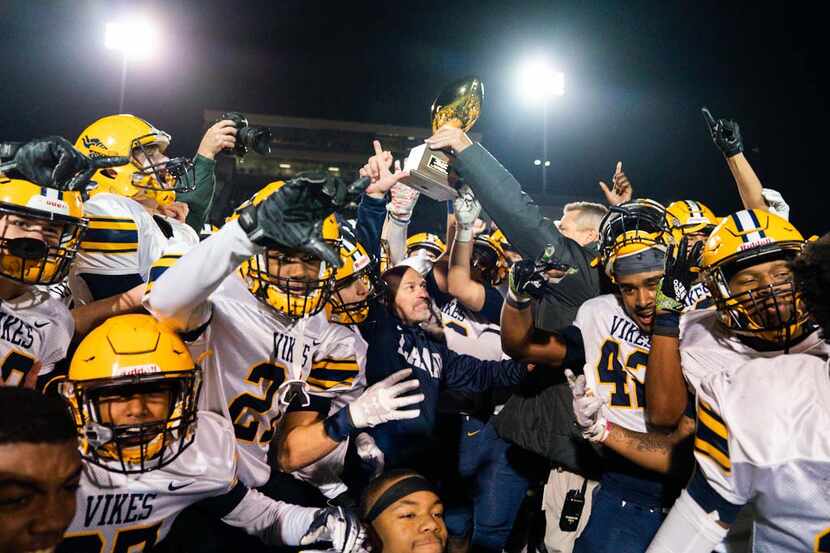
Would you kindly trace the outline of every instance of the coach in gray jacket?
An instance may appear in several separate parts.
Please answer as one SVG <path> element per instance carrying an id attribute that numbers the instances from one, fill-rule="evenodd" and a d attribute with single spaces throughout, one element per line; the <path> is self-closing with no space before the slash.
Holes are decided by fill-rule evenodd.
<path id="1" fill-rule="evenodd" d="M 591 264 L 596 256 L 599 224 L 606 211 L 603 205 L 585 202 L 577 202 L 566 205 L 558 227 L 551 220 L 544 217 L 539 206 L 523 191 L 518 181 L 480 143 L 473 143 L 462 130 L 445 125 L 426 141 L 430 148 L 451 150 L 454 155 L 453 168 L 471 188 L 482 207 L 504 233 L 513 248 L 527 258 L 535 258 L 542 254 L 546 246 L 554 245 L 556 259 L 577 268 L 577 272 L 566 276 L 543 301 L 533 306 L 536 330 L 552 332 L 570 325 L 583 302 L 600 294 L 601 272 Z M 497 430 L 501 436 L 558 464 L 580 473 L 586 473 L 584 443 L 574 431 L 571 393 L 558 371 L 535 371 L 531 376 L 544 375 L 543 379 L 526 382 L 521 391 L 511 397 L 495 421 Z M 517 359 L 521 359 L 523 351 L 511 351 L 504 351 Z"/>

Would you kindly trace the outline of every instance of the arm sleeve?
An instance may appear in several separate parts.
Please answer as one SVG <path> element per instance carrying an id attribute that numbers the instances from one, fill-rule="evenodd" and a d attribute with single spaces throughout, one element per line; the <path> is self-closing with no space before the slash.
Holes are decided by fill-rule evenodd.
<path id="1" fill-rule="evenodd" d="M 227 223 L 216 233 L 195 247 L 169 267 L 153 284 L 151 291 L 144 299 L 145 306 L 157 319 L 171 325 L 176 331 L 191 330 L 204 324 L 210 318 L 210 308 L 207 300 L 211 293 L 245 260 L 258 253 L 260 249 L 251 242 L 236 220 Z"/>
<path id="2" fill-rule="evenodd" d="M 357 212 L 356 234 L 359 242 L 374 259 L 380 260 L 380 242 L 383 225 L 386 217 L 386 200 L 374 198 L 364 194 L 358 207 Z"/>
<path id="3" fill-rule="evenodd" d="M 707 487 L 712 489 L 721 497 L 730 503 L 737 505 L 742 505 L 748 502 L 749 498 L 743 497 L 738 490 L 734 478 L 734 469 L 730 455 L 730 434 L 722 416 L 717 394 L 715 390 L 720 384 L 718 376 L 705 383 L 698 392 L 697 403 L 696 430 L 694 444 L 694 453 L 698 467 L 697 471 L 701 477 L 705 477 Z"/>
<path id="4" fill-rule="evenodd" d="M 297 506 L 274 500 L 255 490 L 247 489 L 246 493 L 240 498 L 238 502 L 226 515 L 222 516 L 222 521 L 232 526 L 242 528 L 249 534 L 258 536 L 264 543 L 271 545 L 282 545 L 297 546 L 313 522 L 317 509 Z"/>
<path id="5" fill-rule="evenodd" d="M 386 237 L 389 248 L 389 266 L 392 267 L 396 265 L 401 261 L 406 258 L 406 245 L 408 226 L 408 222 L 401 222 L 389 216 L 386 223 L 387 235 Z"/>
<path id="6" fill-rule="evenodd" d="M 213 201 L 216 181 L 214 172 L 216 161 L 197 154 L 194 159 L 195 189 L 191 192 L 177 194 L 177 200 L 188 204 L 189 211 L 185 222 L 198 233 L 201 231 L 208 217 Z"/>
<path id="7" fill-rule="evenodd" d="M 566 241 L 552 222 L 544 217 L 540 208 L 527 194 L 523 192 L 519 183 L 484 147 L 476 143 L 459 154 L 453 166 L 472 189 L 484 210 L 496 223 L 517 250 L 525 257 L 535 258 L 542 254 L 546 245 L 552 244 L 563 262 L 572 264 L 573 261 L 563 257 L 564 243 Z"/>
<path id="8" fill-rule="evenodd" d="M 443 379 L 446 388 L 459 391 L 482 392 L 486 391 L 493 387 L 509 387 L 519 383 L 527 373 L 527 366 L 512 360 L 494 361 L 485 361 L 468 355 L 460 354 L 447 350 Z"/>

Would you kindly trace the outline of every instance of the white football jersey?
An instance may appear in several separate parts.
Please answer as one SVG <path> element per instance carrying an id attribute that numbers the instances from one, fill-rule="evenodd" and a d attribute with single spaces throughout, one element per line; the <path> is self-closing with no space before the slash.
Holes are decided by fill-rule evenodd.
<path id="1" fill-rule="evenodd" d="M 89 218 L 89 226 L 72 266 L 69 282 L 75 301 L 82 304 L 92 301 L 92 295 L 80 275 L 86 273 L 98 275 L 123 275 L 138 274 L 145 283 L 150 281 L 151 266 L 169 250 L 173 250 L 181 254 L 199 243 L 199 237 L 191 227 L 172 218 L 155 215 L 170 225 L 172 236 L 168 238 L 161 229 L 151 213 L 136 201 L 126 197 L 108 193 L 100 193 L 84 203 L 85 216 Z"/>
<path id="2" fill-rule="evenodd" d="M 626 313 L 619 299 L 612 293 L 587 300 L 579 308 L 574 324 L 581 331 L 585 354 L 584 372 L 587 385 L 606 400 L 606 416 L 609 421 L 637 432 L 646 432 L 644 409 L 645 399 L 644 387 L 646 370 L 651 343 L 651 336 L 642 332 L 636 324 Z"/>
<path id="3" fill-rule="evenodd" d="M 441 317 L 448 348 L 458 353 L 465 354 L 484 360 L 501 360 L 505 358 L 501 344 L 500 328 L 498 324 L 491 323 L 479 314 L 472 312 L 463 306 L 457 299 L 453 299 L 441 308 Z"/>
<path id="4" fill-rule="evenodd" d="M 232 490 L 237 483 L 233 431 L 227 421 L 212 413 L 199 412 L 195 441 L 177 458 L 165 467 L 145 473 L 128 475 L 109 471 L 91 463 L 85 463 L 77 499 L 77 511 L 58 550 L 67 552 L 142 551 L 165 538 L 178 514 L 190 505 L 206 498 L 223 495 Z"/>
<path id="5" fill-rule="evenodd" d="M 315 362 L 307 379 L 309 393 L 314 396 L 322 397 L 330 400 L 330 408 L 326 415 L 330 415 L 345 407 L 365 391 L 366 383 L 365 371 L 367 344 L 355 326 L 347 326 L 329 322 L 322 338 L 323 342 L 332 346 L 329 350 L 328 359 Z M 341 478 L 350 439 L 346 439 L 327 455 L 319 460 L 291 474 L 314 485 L 328 498 L 334 498 L 348 490 Z M 354 355 L 359 373 L 351 377 L 354 366 L 349 358 Z"/>
<path id="6" fill-rule="evenodd" d="M 29 374 L 37 362 L 41 365 L 38 374 L 43 375 L 53 372 L 55 362 L 64 358 L 74 332 L 74 322 L 70 312 L 64 303 L 50 295 L 40 287 L 30 287 L 21 295 L 13 299 L 0 301 L 0 385 L 21 386 L 25 380 L 37 377 Z"/>
<path id="7" fill-rule="evenodd" d="M 773 358 L 756 359 L 734 370 L 711 375 L 702 382 L 698 405 L 698 427 L 695 443 L 696 458 L 710 485 L 726 500 L 734 504 L 752 503 L 756 511 L 754 539 L 754 552 L 830 551 L 830 440 L 827 435 L 830 424 L 830 368 L 827 361 L 810 354 L 789 354 Z"/>
<path id="8" fill-rule="evenodd" d="M 709 299 L 712 297 L 710 292 L 703 282 L 697 282 L 692 285 L 684 301 L 685 307 L 687 310 L 696 308 L 701 301 Z"/>
<path id="9" fill-rule="evenodd" d="M 253 296 L 241 279 L 233 274 L 226 278 L 205 304 L 202 319 L 209 321 L 201 335 L 190 344 L 192 355 L 196 358 L 205 355 L 200 362 L 204 372 L 200 408 L 221 414 L 232 422 L 239 447 L 239 475 L 242 482 L 253 488 L 264 485 L 269 479 L 271 469 L 267 461 L 269 446 L 287 405 L 284 395 L 289 390 L 288 381 L 307 382 L 333 394 L 360 384 L 360 372 L 356 355 L 361 338 L 349 330 L 329 323 L 324 311 L 293 323 Z"/>
<path id="10" fill-rule="evenodd" d="M 689 386 L 693 391 L 698 392 L 701 381 L 710 375 L 740 366 L 753 359 L 778 357 L 785 354 L 783 350 L 765 351 L 756 350 L 745 344 L 735 335 L 727 330 L 718 320 L 717 311 L 713 309 L 685 311 L 680 320 L 680 343 L 681 363 L 684 376 Z M 819 332 L 814 332 L 789 349 L 790 353 L 808 353 L 820 356 L 827 356 L 830 352 L 830 347 L 819 337 Z"/>

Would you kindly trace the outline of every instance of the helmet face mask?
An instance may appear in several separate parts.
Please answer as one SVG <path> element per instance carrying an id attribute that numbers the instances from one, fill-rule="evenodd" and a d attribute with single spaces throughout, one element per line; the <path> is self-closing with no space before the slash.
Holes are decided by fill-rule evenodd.
<path id="1" fill-rule="evenodd" d="M 340 324 L 359 324 L 368 318 L 370 304 L 385 294 L 385 283 L 378 277 L 377 265 L 362 246 L 352 237 L 341 239 L 340 256 L 343 264 L 335 273 L 335 279 L 331 296 L 326 307 L 329 321 Z"/>
<path id="2" fill-rule="evenodd" d="M 136 138 L 131 144 L 130 155 L 131 162 L 139 169 L 132 176 L 132 186 L 144 190 L 146 195 L 153 198 L 162 205 L 172 203 L 176 193 L 185 193 L 195 190 L 195 176 L 190 159 L 179 157 L 170 159 L 163 155 L 165 145 L 157 142 L 153 143 L 144 143 L 151 135 Z"/>
<path id="3" fill-rule="evenodd" d="M 789 262 L 802 251 L 805 242 L 799 232 L 787 221 L 773 214 L 756 210 L 745 210 L 724 218 L 708 239 L 703 254 L 703 278 L 714 299 L 720 322 L 732 333 L 760 340 L 778 349 L 786 349 L 792 340 L 801 336 L 808 327 L 809 317 L 800 295 L 794 284 Z"/>
<path id="4" fill-rule="evenodd" d="M 196 399 L 199 394 L 188 394 L 188 390 L 198 389 L 200 382 L 200 370 L 171 372 L 159 377 L 127 377 L 79 383 L 64 383 L 62 393 L 71 403 L 80 407 L 76 416 L 85 459 L 108 470 L 126 474 L 147 472 L 168 465 L 191 444 L 196 434 L 187 430 L 196 424 Z M 113 405 L 120 406 L 140 395 L 155 396 L 163 393 L 166 398 L 163 416 L 141 422 L 125 422 L 112 419 Z M 144 398 L 138 401 L 148 401 Z"/>
<path id="5" fill-rule="evenodd" d="M 64 279 L 79 248 L 87 226 L 87 220 L 82 218 L 82 204 L 79 192 L 62 192 L 43 188 L 27 181 L 0 178 L 0 272 L 1 277 L 26 285 L 48 285 L 58 283 Z"/>
<path id="6" fill-rule="evenodd" d="M 259 299 L 283 315 L 295 319 L 316 314 L 323 309 L 328 300 L 331 286 L 332 272 L 324 262 L 309 256 L 297 256 L 274 249 L 268 249 L 262 254 L 254 256 L 243 264 L 242 273 L 247 282 L 252 293 Z"/>
<path id="7" fill-rule="evenodd" d="M 193 361 L 183 342 L 171 331 L 164 329 L 149 315 L 124 315 L 111 318 L 85 337 L 73 357 L 67 378 L 59 387 L 60 393 L 68 402 L 79 433 L 79 448 L 84 459 L 109 471 L 130 474 L 148 472 L 170 464 L 194 441 L 197 421 L 197 408 L 201 382 L 201 370 Z"/>
<path id="8" fill-rule="evenodd" d="M 298 319 L 315 314 L 324 309 L 329 298 L 334 277 L 334 270 L 324 262 L 310 255 L 297 251 L 293 252 L 272 248 L 243 262 L 239 270 L 251 293 L 282 316 L 292 319 Z M 238 207 L 227 220 L 237 219 L 243 209 L 251 205 L 258 205 L 284 185 L 284 181 L 276 181 L 266 185 Z M 340 245 L 340 229 L 335 217 L 332 213 L 322 223 L 322 240 L 331 246 L 336 252 Z"/>
<path id="9" fill-rule="evenodd" d="M 173 202 L 177 193 L 189 192 L 195 189 L 195 177 L 191 161 L 184 158 L 167 159 L 163 154 L 171 142 L 170 135 L 154 127 L 147 122 L 133 115 L 123 114 L 104 117 L 94 122 L 82 132 L 75 144 L 76 148 L 89 157 L 114 156 L 128 157 L 131 162 L 123 166 L 99 170 L 92 176 L 97 186 L 90 191 L 91 196 L 105 192 L 133 198 L 137 200 L 144 198 L 150 199 L 161 205 L 167 205 Z"/>

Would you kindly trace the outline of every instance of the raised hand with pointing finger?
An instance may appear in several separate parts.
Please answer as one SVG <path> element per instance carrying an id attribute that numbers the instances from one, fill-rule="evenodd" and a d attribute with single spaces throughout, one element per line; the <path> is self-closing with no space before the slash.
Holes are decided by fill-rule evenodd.
<path id="1" fill-rule="evenodd" d="M 622 169 L 622 162 L 618 161 L 616 167 L 615 172 L 612 178 L 612 186 L 610 187 L 603 181 L 598 181 L 607 201 L 610 205 L 618 205 L 630 201 L 632 197 L 633 191 L 630 181 Z"/>
<path id="2" fill-rule="evenodd" d="M 739 126 L 737 122 L 725 119 L 715 119 L 707 108 L 703 107 L 701 110 L 703 117 L 711 136 L 715 144 L 727 159 L 743 152 L 743 144 Z"/>
<path id="3" fill-rule="evenodd" d="M 393 157 L 391 152 L 383 150 L 381 144 L 378 140 L 373 140 L 374 155 L 370 157 L 367 163 L 360 171 L 360 176 L 367 176 L 372 180 L 366 191 L 367 194 L 381 197 L 402 179 L 409 176 L 409 172 L 403 171 L 399 160 L 394 160 L 394 172 L 389 169 L 393 166 Z"/>

